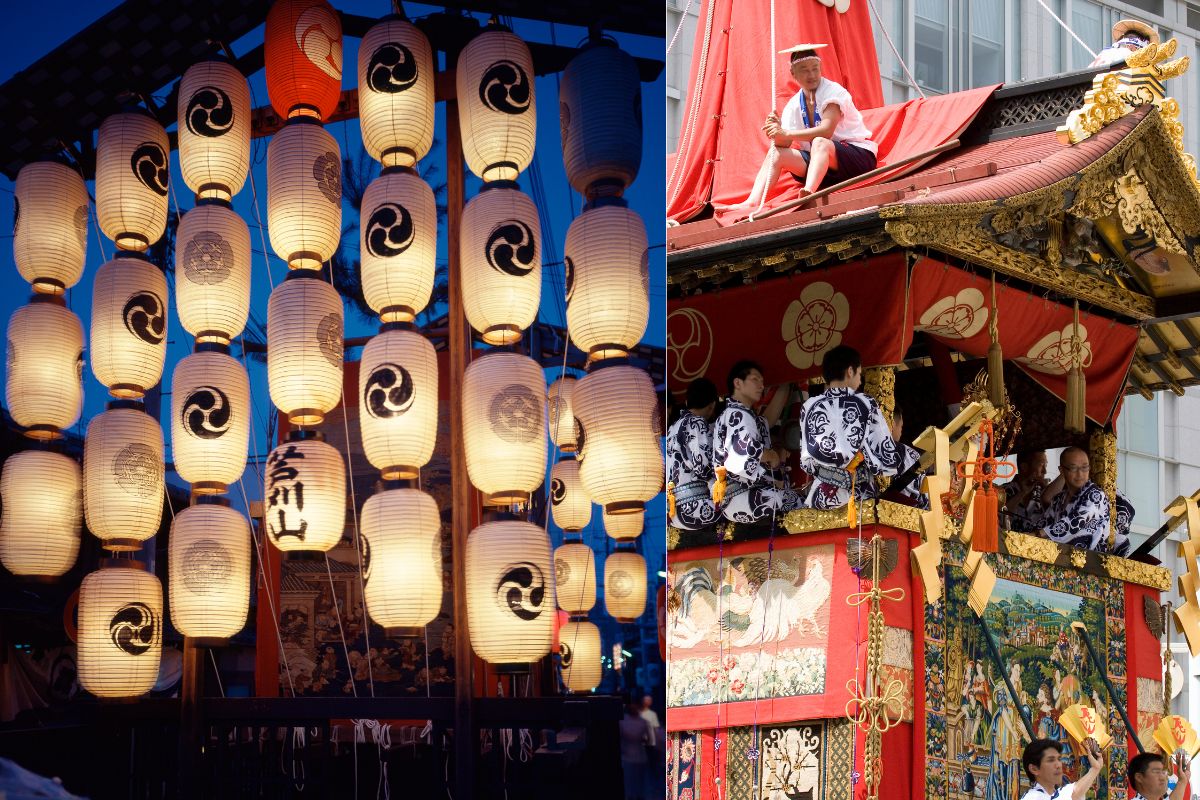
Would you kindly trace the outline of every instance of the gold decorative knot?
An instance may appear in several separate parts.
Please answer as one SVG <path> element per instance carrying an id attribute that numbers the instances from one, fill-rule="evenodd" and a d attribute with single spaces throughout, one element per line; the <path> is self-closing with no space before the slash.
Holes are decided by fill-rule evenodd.
<path id="1" fill-rule="evenodd" d="M 890 680 L 879 693 L 866 694 L 856 677 L 847 682 L 847 689 L 852 696 L 845 708 L 847 718 L 864 731 L 871 732 L 885 733 L 898 724 L 903 714 L 904 702 L 904 684 L 898 679 Z"/>

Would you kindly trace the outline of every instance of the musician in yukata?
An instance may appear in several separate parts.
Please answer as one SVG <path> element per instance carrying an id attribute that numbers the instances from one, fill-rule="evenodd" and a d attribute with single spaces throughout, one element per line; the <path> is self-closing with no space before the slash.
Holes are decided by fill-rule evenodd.
<path id="1" fill-rule="evenodd" d="M 1062 759 L 1063 747 L 1058 741 L 1042 738 L 1031 741 L 1025 748 L 1022 755 L 1022 765 L 1032 787 L 1023 795 L 1022 800 L 1085 800 L 1089 791 L 1099 778 L 1104 765 L 1104 756 L 1095 739 L 1089 737 L 1083 744 L 1090 768 L 1077 781 L 1064 783 L 1064 765 Z"/>
<path id="2" fill-rule="evenodd" d="M 1005 502 L 1004 509 L 1009 518 L 1009 529 L 1016 532 L 1033 533 L 1040 529 L 1039 522 L 1045 511 L 1042 501 L 1042 495 L 1046 488 L 1047 456 L 1043 450 L 1031 450 L 1019 453 L 1016 460 L 1018 470 L 1016 475 L 1011 481 L 997 486 L 1005 491 Z"/>
<path id="3" fill-rule="evenodd" d="M 706 378 L 698 378 L 690 383 L 687 390 L 686 405 L 679 418 L 670 428 L 667 436 L 666 453 L 668 489 L 673 497 L 674 512 L 670 518 L 670 524 L 676 528 L 694 530 L 715 524 L 720 514 L 711 497 L 710 486 L 714 477 L 712 461 L 712 429 L 718 397 L 717 387 Z"/>
<path id="4" fill-rule="evenodd" d="M 888 488 L 885 494 L 880 498 L 911 506 L 927 512 L 930 508 L 930 502 L 928 494 L 921 489 L 925 475 L 925 470 L 912 470 Z M 903 411 L 900 405 L 896 404 L 893 410 L 890 431 L 893 440 L 900 449 L 916 450 L 901 443 L 903 432 L 904 418 Z"/>
<path id="5" fill-rule="evenodd" d="M 736 363 L 730 371 L 727 382 L 729 395 L 726 407 L 717 420 L 713 434 L 713 468 L 724 467 L 726 471 L 726 487 L 720 509 L 727 520 L 740 523 L 748 523 L 797 509 L 802 506 L 799 494 L 785 486 L 777 486 L 770 476 L 770 471 L 778 468 L 789 456 L 785 448 L 772 446 L 769 428 L 780 416 L 789 387 L 780 387 L 763 417 L 751 410 L 761 401 L 764 391 L 764 380 L 761 367 L 749 360 Z"/>
<path id="6" fill-rule="evenodd" d="M 862 367 L 860 354 L 851 347 L 839 345 L 824 355 L 823 370 L 827 388 L 824 393 L 809 398 L 804 407 L 801 432 L 801 467 L 814 478 L 806 502 L 811 508 L 830 509 L 847 506 L 852 495 L 858 500 L 876 496 L 875 478 L 883 475 L 896 476 L 907 472 L 920 458 L 915 449 L 894 440 L 888 423 L 875 399 L 858 391 L 862 382 Z"/>
<path id="7" fill-rule="evenodd" d="M 1125 556 L 1130 549 L 1129 535 L 1118 530 L 1113 546 L 1109 547 L 1109 535 L 1111 507 L 1105 492 L 1089 478 L 1090 467 L 1087 453 L 1080 447 L 1067 447 L 1060 456 L 1060 476 L 1044 491 L 1043 498 L 1046 508 L 1039 522 L 1047 538 L 1058 543 Z"/>

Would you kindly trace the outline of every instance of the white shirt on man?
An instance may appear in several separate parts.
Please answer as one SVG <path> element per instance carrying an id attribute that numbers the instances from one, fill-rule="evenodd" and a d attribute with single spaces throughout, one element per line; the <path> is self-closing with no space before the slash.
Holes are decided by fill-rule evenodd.
<path id="1" fill-rule="evenodd" d="M 831 137 L 834 142 L 845 142 L 875 154 L 878 146 L 871 139 L 872 132 L 865 126 L 861 112 L 857 109 L 849 92 L 841 85 L 827 78 L 822 78 L 815 92 L 815 105 L 817 114 L 824 116 L 829 105 L 837 105 L 842 116 Z M 797 130 L 810 127 L 801 107 L 802 97 L 804 93 L 803 88 L 785 106 L 780 118 L 781 126 L 787 130 Z M 810 143 L 806 140 L 792 145 L 800 150 L 810 150 Z"/>
<path id="2" fill-rule="evenodd" d="M 1034 783 L 1031 789 L 1027 791 L 1021 800 L 1071 800 L 1075 785 L 1074 783 L 1068 783 L 1063 785 L 1053 792 L 1047 792 L 1039 783 Z"/>

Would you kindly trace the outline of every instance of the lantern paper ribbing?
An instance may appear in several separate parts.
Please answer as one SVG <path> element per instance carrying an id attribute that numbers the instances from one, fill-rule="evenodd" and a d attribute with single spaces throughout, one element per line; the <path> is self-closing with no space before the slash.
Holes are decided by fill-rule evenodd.
<path id="1" fill-rule="evenodd" d="M 386 628 L 425 626 L 437 616 L 442 604 L 442 557 L 440 533 L 440 514 L 435 501 L 429 494 L 415 489 L 393 489 L 378 493 L 369 498 L 363 506 L 361 521 L 360 544 L 367 610 L 372 620 Z"/>
<path id="2" fill-rule="evenodd" d="M 505 30 L 489 29 L 470 41 L 458 56 L 456 83 L 463 152 L 468 168 L 485 181 L 514 180 L 531 163 L 536 139 L 536 111 L 533 62 L 529 49 L 520 38 Z"/>
<path id="3" fill-rule="evenodd" d="M 561 544 L 554 552 L 555 576 L 555 592 L 559 607 L 570 613 L 585 613 L 591 609 L 596 600 L 596 574 L 595 555 L 591 547 L 581 542 Z"/>
<path id="4" fill-rule="evenodd" d="M 267 460 L 264 499 L 266 528 L 272 542 L 281 551 L 327 551 L 337 545 L 344 531 L 346 510 L 346 478 L 345 465 L 339 452 L 329 444 L 313 439 L 285 442 L 273 450 Z"/>
<path id="5" fill-rule="evenodd" d="M 343 61 L 341 20 L 336 11 L 324 0 L 277 0 L 268 13 L 264 34 L 264 58 L 268 93 L 274 110 L 283 118 L 300 115 L 326 119 L 336 108 L 340 98 Z"/>
<path id="6" fill-rule="evenodd" d="M 306 425 L 319 424 L 340 401 L 342 385 L 343 347 L 343 311 L 341 299 L 334 288 L 324 281 L 293 273 L 293 277 L 275 288 L 268 302 L 268 382 L 272 401 L 295 424 Z"/>
<path id="7" fill-rule="evenodd" d="M 642 532 L 644 528 L 644 514 L 612 514 L 603 512 L 603 523 L 607 535 L 614 540 L 621 541 L 636 539 Z"/>
<path id="8" fill-rule="evenodd" d="M 644 612 L 646 603 L 646 563 L 641 555 L 631 552 L 615 552 L 608 555 L 605 561 L 604 588 L 606 611 L 619 622 L 632 622 Z"/>
<path id="9" fill-rule="evenodd" d="M 249 607 L 251 554 L 249 525 L 243 515 L 223 505 L 193 505 L 179 513 L 172 522 L 169 552 L 169 595 L 172 625 L 183 635 L 196 638 L 227 639 L 238 633 L 245 625 Z"/>
<path id="10" fill-rule="evenodd" d="M 118 254 L 117 258 L 99 267 L 94 282 L 90 342 L 92 372 L 117 397 L 139 397 L 160 381 L 165 357 L 167 326 L 167 286 L 164 272 L 142 258 Z"/>
<path id="11" fill-rule="evenodd" d="M 80 587 L 78 615 L 78 678 L 84 689 L 99 697 L 134 697 L 148 692 L 157 681 L 160 666 L 163 619 L 162 583 L 152 574 L 131 566 L 114 566 L 93 572 L 85 577 Z"/>
<path id="12" fill-rule="evenodd" d="M 197 341 L 227 343 L 243 331 L 248 314 L 250 301 L 251 261 L 250 235 L 245 221 L 228 206 L 217 203 L 203 203 L 184 213 L 178 229 L 175 252 L 175 277 L 176 303 L 181 324 Z"/>
<path id="13" fill-rule="evenodd" d="M 363 196 L 360 236 L 361 277 L 364 296 L 372 309 L 378 313 L 384 322 L 409 322 L 428 304 L 435 279 L 437 232 L 437 211 L 433 190 L 416 174 L 397 170 L 381 175 L 368 186 Z"/>
<path id="14" fill-rule="evenodd" d="M 84 443 L 83 473 L 84 477 L 84 510 L 88 527 L 110 550 L 138 549 L 139 543 L 155 535 L 161 521 L 164 487 L 163 436 L 157 422 L 140 409 L 114 408 L 93 417 L 88 427 Z"/>
<path id="15" fill-rule="evenodd" d="M 157 242 L 164 232 L 168 208 L 169 148 L 168 137 L 161 125 L 147 114 L 130 112 L 113 115 L 104 120 L 99 129 L 96 159 L 96 210 L 101 230 L 122 249 L 140 251 Z"/>
<path id="16" fill-rule="evenodd" d="M 623 356 L 639 341 L 646 328 L 649 312 L 648 250 L 645 228 L 637 213 L 613 203 L 586 210 L 570 224 L 566 240 L 564 264 L 566 272 L 567 321 L 571 340 L 593 360 Z"/>
<path id="17" fill-rule="evenodd" d="M 547 451 L 544 411 L 545 382 L 541 367 L 528 357 L 512 353 L 496 352 L 477 359 L 466 368 L 463 384 L 463 425 L 467 466 L 471 482 L 490 497 L 484 501 L 498 506 L 527 501 L 529 494 L 543 483 L 546 469 Z"/>
<path id="18" fill-rule="evenodd" d="M 608 513 L 641 513 L 645 503 L 659 492 L 663 479 L 663 461 L 657 430 L 657 400 L 651 380 L 644 371 L 628 366 L 610 366 L 591 373 L 578 381 L 572 399 L 579 441 L 580 475 L 584 488 L 593 501 L 604 506 Z"/>
<path id="19" fill-rule="evenodd" d="M 220 492 L 240 478 L 244 470 L 248 451 L 250 416 L 249 380 L 244 368 L 238 361 L 221 352 L 197 352 L 182 359 L 175 368 L 172 383 L 172 442 L 175 467 L 181 478 L 193 484 L 193 491 L 200 493 Z"/>
<path id="20" fill-rule="evenodd" d="M 363 350 L 359 370 L 359 419 L 364 450 L 370 463 L 381 470 L 384 480 L 417 478 L 419 469 L 432 457 L 437 431 L 438 388 L 437 357 L 433 345 L 418 333 L 400 330 L 386 330 L 372 338 Z"/>
<path id="21" fill-rule="evenodd" d="M 603 666 L 601 660 L 601 639 L 599 629 L 592 623 L 585 621 L 572 621 L 565 624 L 559 632 L 560 646 L 560 659 L 563 681 L 571 692 L 576 693 L 590 692 L 598 686 L 603 676 Z"/>
<path id="22" fill-rule="evenodd" d="M 366 151 L 385 166 L 412 166 L 429 152 L 433 141 L 435 96 L 433 55 L 429 41 L 422 31 L 406 20 L 386 19 L 373 26 L 361 40 L 358 57 L 358 90 L 359 116 L 363 141 Z"/>
<path id="23" fill-rule="evenodd" d="M 569 63 L 563 73 L 561 86 L 560 123 L 564 164 L 570 184 L 582 195 L 590 197 L 598 193 L 619 193 L 636 179 L 640 164 L 642 144 L 641 92 L 637 67 L 632 57 L 618 48 L 607 43 L 587 47 Z"/>
<path id="24" fill-rule="evenodd" d="M 579 463 L 573 458 L 568 457 L 555 463 L 551 470 L 551 511 L 554 522 L 565 531 L 579 531 L 586 527 L 591 520 L 592 506 L 591 500 L 584 490 L 579 477 Z"/>
<path id="25" fill-rule="evenodd" d="M 493 187 L 483 191 L 469 202 L 463 211 L 460 238 L 462 265 L 462 294 L 465 314 L 469 323 L 489 344 L 503 344 L 519 341 L 522 331 L 536 319 L 541 295 L 541 234 L 537 210 L 531 199 L 515 188 Z"/>
<path id="26" fill-rule="evenodd" d="M 292 269 L 317 269 L 336 252 L 341 234 L 341 157 L 337 141 L 316 123 L 300 119 L 289 124 L 273 136 L 268 146 L 267 169 L 268 191 L 267 195 L 268 227 L 271 244 L 278 256 L 287 262 Z"/>
<path id="27" fill-rule="evenodd" d="M 13 249 L 18 272 L 39 293 L 60 294 L 77 283 L 83 272 L 86 256 L 89 208 L 88 192 L 80 173 L 71 167 L 51 161 L 26 164 L 19 172 L 14 186 L 14 206 Z"/>
<path id="28" fill-rule="evenodd" d="M 577 378 L 565 376 L 553 381 L 548 391 L 548 418 L 551 438 L 555 446 L 565 453 L 573 453 L 576 448 L 574 418 L 570 400 Z"/>
<path id="29" fill-rule="evenodd" d="M 184 181 L 199 198 L 216 198 L 228 200 L 242 188 L 249 164 L 250 146 L 250 93 L 245 77 L 230 63 L 214 60 L 195 64 L 184 73 L 179 88 L 177 108 L 180 167 Z"/>
<path id="30" fill-rule="evenodd" d="M 550 540 L 541 527 L 519 521 L 500 521 L 486 523 L 474 529 L 467 539 L 465 562 L 469 632 L 473 649 L 485 661 L 495 664 L 521 664 L 533 662 L 548 654 L 553 641 L 555 619 Z"/>
<path id="31" fill-rule="evenodd" d="M 6 397 L 8 408 L 15 422 L 27 430 L 26 435 L 38 439 L 58 438 L 58 431 L 71 427 L 79 419 L 82 401 L 82 367 L 83 329 L 78 317 L 66 308 L 54 302 L 35 301 L 17 310 L 9 320 L 8 333 Z"/>
<path id="32" fill-rule="evenodd" d="M 60 576 L 74 565 L 80 545 L 82 479 L 79 464 L 65 455 L 42 451 L 22 451 L 14 454 L 5 461 L 0 478 L 0 500 L 2 507 L 0 518 L 0 560 L 9 571 L 17 575 Z"/>

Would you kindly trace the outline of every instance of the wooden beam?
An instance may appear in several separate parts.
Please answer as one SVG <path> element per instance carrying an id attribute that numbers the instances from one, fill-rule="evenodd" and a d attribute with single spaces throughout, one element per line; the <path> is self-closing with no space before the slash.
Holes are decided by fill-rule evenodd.
<path id="1" fill-rule="evenodd" d="M 1200 292 L 1189 293 L 1159 298 L 1155 298 L 1155 317 L 1147 322 L 1165 322 L 1197 317 L 1200 317 Z"/>

